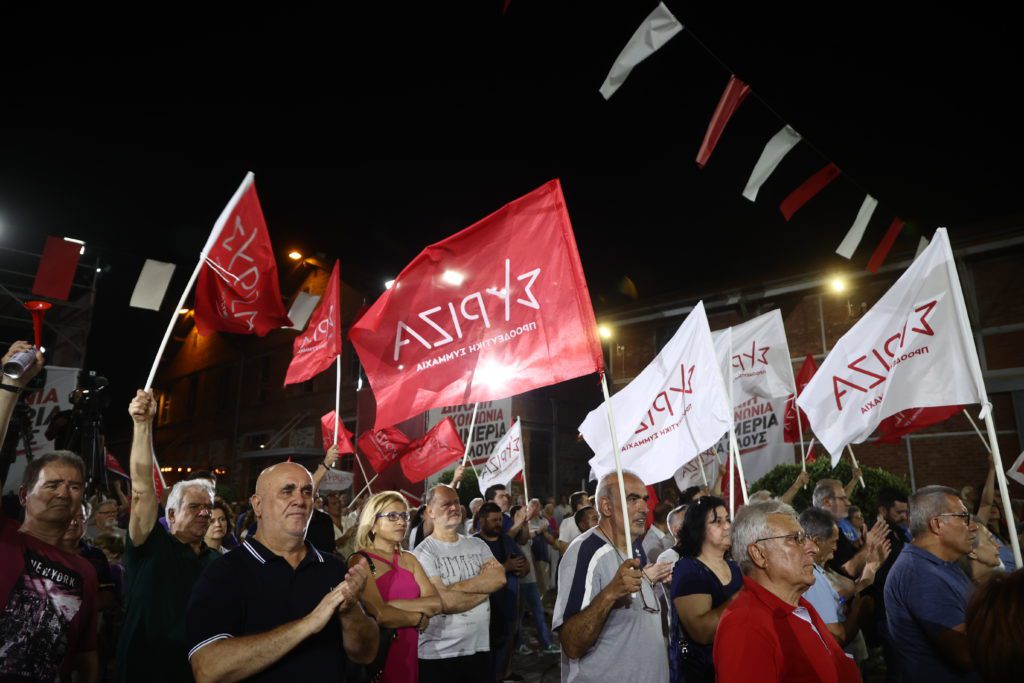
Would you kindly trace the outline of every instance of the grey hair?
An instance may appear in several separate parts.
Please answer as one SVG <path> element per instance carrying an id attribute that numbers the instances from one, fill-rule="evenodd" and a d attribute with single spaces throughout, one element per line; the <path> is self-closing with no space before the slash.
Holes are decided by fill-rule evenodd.
<path id="1" fill-rule="evenodd" d="M 807 535 L 814 539 L 826 540 L 830 538 L 834 527 L 836 523 L 835 517 L 828 511 L 820 508 L 812 507 L 805 510 L 800 514 L 799 519 L 801 526 Z"/>
<path id="2" fill-rule="evenodd" d="M 476 497 L 470 501 L 468 508 L 471 511 L 475 512 L 473 509 L 475 504 L 478 509 L 486 501 L 481 497 Z"/>
<path id="3" fill-rule="evenodd" d="M 673 522 L 677 515 L 684 515 L 688 505 L 680 505 L 669 512 L 666 521 L 670 529 L 672 528 Z"/>
<path id="4" fill-rule="evenodd" d="M 931 485 L 920 488 L 912 494 L 909 500 L 909 529 L 913 538 L 917 539 L 927 533 L 931 519 L 947 511 L 947 504 L 946 495 L 955 498 L 959 498 L 959 494 L 954 488 L 938 485 Z"/>
<path id="5" fill-rule="evenodd" d="M 169 519 L 171 511 L 178 512 L 180 508 L 184 494 L 187 489 L 199 489 L 208 494 L 212 503 L 215 497 L 215 491 L 214 487 L 210 481 L 205 479 L 191 479 L 177 482 L 172 488 L 165 507 Z"/>
<path id="6" fill-rule="evenodd" d="M 438 484 L 427 490 L 425 493 L 422 501 L 425 506 L 430 507 L 435 497 L 438 490 L 445 487 L 454 493 L 456 493 L 454 488 L 447 484 Z"/>
<path id="7" fill-rule="evenodd" d="M 748 504 L 772 501 L 773 497 L 771 492 L 767 490 L 760 490 L 749 495 L 748 500 Z"/>
<path id="8" fill-rule="evenodd" d="M 842 488 L 842 483 L 835 479 L 820 479 L 817 483 L 814 489 L 812 498 L 814 507 L 818 508 L 822 508 L 825 500 L 830 498 L 834 498 L 836 487 Z"/>
<path id="9" fill-rule="evenodd" d="M 617 473 L 613 471 L 601 477 L 594 496 L 595 500 L 607 499 L 613 502 L 618 493 L 617 489 L 618 477 Z M 622 472 L 623 479 L 628 476 L 632 476 L 641 479 L 634 472 L 624 469 Z M 595 506 L 600 516 L 600 506 Z"/>
<path id="10" fill-rule="evenodd" d="M 758 540 L 773 535 L 768 519 L 769 515 L 778 514 L 790 516 L 797 522 L 797 517 L 793 508 L 789 505 L 777 500 L 763 502 L 744 505 L 737 513 L 732 528 L 732 553 L 744 573 L 748 574 L 753 568 L 753 563 L 749 556 L 748 547 Z"/>

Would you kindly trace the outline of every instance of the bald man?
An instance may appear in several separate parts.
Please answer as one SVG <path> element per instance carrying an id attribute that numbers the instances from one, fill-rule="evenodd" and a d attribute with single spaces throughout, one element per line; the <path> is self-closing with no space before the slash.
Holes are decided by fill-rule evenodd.
<path id="1" fill-rule="evenodd" d="M 261 472 L 251 503 L 258 523 L 256 534 L 208 568 L 197 583 L 188 607 L 186 618 L 190 662 L 196 681 L 235 680 L 343 680 L 346 661 L 364 664 L 372 661 L 378 649 L 378 628 L 359 605 L 369 572 L 364 560 L 348 569 L 337 556 L 321 553 L 305 539 L 306 528 L 313 510 L 313 482 L 310 473 L 298 463 L 278 463 Z"/>

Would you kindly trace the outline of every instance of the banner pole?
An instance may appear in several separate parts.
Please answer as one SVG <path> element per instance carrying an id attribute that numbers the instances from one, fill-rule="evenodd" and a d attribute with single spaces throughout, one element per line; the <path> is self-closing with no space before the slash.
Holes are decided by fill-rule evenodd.
<path id="1" fill-rule="evenodd" d="M 963 413 L 968 420 L 975 431 L 978 435 L 987 451 L 991 454 L 993 449 L 990 447 L 988 442 L 969 413 L 966 409 L 963 409 Z"/>
<path id="2" fill-rule="evenodd" d="M 731 448 L 735 450 L 735 458 L 737 466 L 737 472 L 739 476 L 741 492 L 743 497 L 744 504 L 748 504 L 748 492 L 742 465 L 742 458 L 738 448 L 738 444 L 735 440 L 735 436 L 733 432 L 732 439 Z"/>
<path id="3" fill-rule="evenodd" d="M 1003 505 L 1003 514 L 1007 524 L 1007 528 L 1017 568 L 1024 566 L 1016 526 L 1016 519 L 1013 514 L 1008 491 L 1005 473 L 998 444 L 996 431 L 992 414 L 991 406 L 987 408 L 984 418 L 991 447 L 991 451 L 1000 493 Z"/>
<path id="4" fill-rule="evenodd" d="M 802 453 L 802 458 L 806 463 L 806 457 L 808 457 L 810 453 L 813 448 L 815 442 L 815 438 L 816 437 L 812 436 L 808 444 L 807 448 L 806 453 Z"/>
<path id="5" fill-rule="evenodd" d="M 520 443 L 520 447 L 522 450 L 522 459 L 523 467 L 522 471 L 523 477 L 524 499 L 524 508 L 528 508 L 530 499 L 528 495 L 527 476 L 527 471 L 525 449 L 524 445 Z M 516 415 L 516 423 L 520 424 L 520 416 Z M 521 434 L 521 424 L 520 426 L 520 436 Z"/>
<path id="6" fill-rule="evenodd" d="M 359 497 L 365 492 L 370 490 L 370 485 L 378 478 L 379 474 L 375 474 L 375 476 L 367 482 L 367 484 L 361 489 L 359 493 L 354 496 L 352 502 L 346 508 L 346 510 L 350 510 L 356 503 Z"/>
<path id="7" fill-rule="evenodd" d="M 855 467 L 860 468 L 850 444 L 847 444 L 847 449 L 851 459 L 852 463 Z M 866 488 L 865 482 L 862 474 L 859 479 L 862 488 Z"/>
<path id="8" fill-rule="evenodd" d="M 602 370 L 601 375 L 601 384 L 604 396 L 606 411 L 612 442 L 623 519 L 623 526 L 625 534 L 626 548 L 629 558 L 633 559 L 632 534 L 627 515 L 628 506 L 622 472 L 620 450 L 615 427 L 606 375 Z"/>
<path id="9" fill-rule="evenodd" d="M 800 410 L 796 403 L 796 396 L 794 395 L 793 401 L 796 417 L 800 442 L 800 447 L 802 471 L 806 473 L 806 458 L 804 452 L 804 439 L 802 429 L 802 420 L 800 416 Z"/>
<path id="10" fill-rule="evenodd" d="M 479 402 L 474 403 L 474 404 L 468 436 L 464 455 L 461 464 L 464 467 L 468 459 L 468 455 L 472 446 L 475 423 Z M 456 483 L 456 489 L 460 488 L 461 480 Z M 475 466 L 472 467 L 475 474 L 476 474 Z"/>
<path id="11" fill-rule="evenodd" d="M 335 404 L 334 427 L 334 446 L 338 445 L 339 432 L 341 379 L 341 358 L 339 354 L 336 358 L 336 389 Z"/>
<path id="12" fill-rule="evenodd" d="M 358 455 L 358 446 L 353 445 L 353 456 L 358 466 L 366 484 L 365 488 L 369 489 L 372 482 L 372 479 L 368 478 L 366 471 Z M 370 489 L 371 494 L 373 489 Z M 373 479 L 376 479 L 376 475 L 375 477 Z"/>

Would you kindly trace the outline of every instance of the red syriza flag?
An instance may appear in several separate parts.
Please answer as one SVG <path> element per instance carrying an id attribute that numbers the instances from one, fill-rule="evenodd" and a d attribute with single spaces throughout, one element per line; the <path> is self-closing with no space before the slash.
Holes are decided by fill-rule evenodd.
<path id="1" fill-rule="evenodd" d="M 394 425 L 431 408 L 495 400 L 603 370 L 603 359 L 591 302 L 560 184 L 556 178 L 456 234 L 423 250 L 397 277 L 393 283 L 349 332 L 374 392 L 377 405 L 375 426 Z"/>
<path id="2" fill-rule="evenodd" d="M 804 432 L 810 432 L 810 426 L 806 414 L 796 406 L 796 399 L 803 391 L 814 375 L 817 370 L 817 366 L 812 354 L 808 354 L 795 378 L 797 394 L 787 401 L 784 420 L 784 442 L 789 443 L 795 443 L 799 441 L 800 430 L 796 422 L 798 411 L 801 421 L 801 427 Z"/>
<path id="3" fill-rule="evenodd" d="M 333 410 L 321 417 L 322 439 L 325 452 L 335 443 L 335 412 Z M 352 433 L 348 431 L 343 422 L 339 420 L 338 425 L 337 445 L 339 454 L 350 454 L 356 452 L 352 440 Z"/>
<path id="4" fill-rule="evenodd" d="M 465 449 L 453 420 L 449 417 L 439 423 L 418 440 L 410 444 L 399 460 L 404 475 L 412 483 L 420 482 L 463 457 Z"/>
<path id="5" fill-rule="evenodd" d="M 380 473 L 401 457 L 410 444 L 411 439 L 396 427 L 388 427 L 380 430 L 368 430 L 361 435 L 358 440 L 358 445 L 361 452 L 367 459 L 375 472 Z"/>
<path id="6" fill-rule="evenodd" d="M 249 173 L 218 219 L 204 249 L 205 265 L 199 272 L 195 295 L 195 322 L 200 335 L 205 336 L 217 331 L 264 336 L 268 331 L 291 325 L 281 300 L 275 258 L 260 204 L 256 192 L 253 173 Z"/>
<path id="7" fill-rule="evenodd" d="M 959 413 L 963 410 L 963 406 L 943 406 L 927 408 L 915 408 L 901 411 L 882 420 L 878 426 L 878 443 L 895 443 L 903 436 L 928 426 L 942 422 Z"/>
<path id="8" fill-rule="evenodd" d="M 293 358 L 288 368 L 284 382 L 284 386 L 309 380 L 329 367 L 342 352 L 342 346 L 340 330 L 340 291 L 339 262 L 336 261 L 322 299 L 312 314 L 304 332 L 293 341 Z"/>

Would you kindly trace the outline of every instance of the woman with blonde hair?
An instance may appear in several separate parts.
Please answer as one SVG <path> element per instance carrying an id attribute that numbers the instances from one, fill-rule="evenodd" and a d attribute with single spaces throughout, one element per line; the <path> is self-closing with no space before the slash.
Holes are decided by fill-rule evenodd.
<path id="1" fill-rule="evenodd" d="M 365 558 L 371 571 L 373 581 L 367 582 L 364 598 L 368 611 L 372 612 L 380 626 L 395 630 L 395 635 L 388 646 L 379 681 L 386 682 L 416 683 L 419 679 L 417 650 L 419 633 L 426 629 L 429 619 L 443 611 L 440 597 L 414 554 L 401 548 L 409 522 L 409 507 L 403 495 L 393 490 L 374 494 L 367 502 L 360 515 L 356 537 L 357 550 L 349 559 L 350 566 Z"/>

